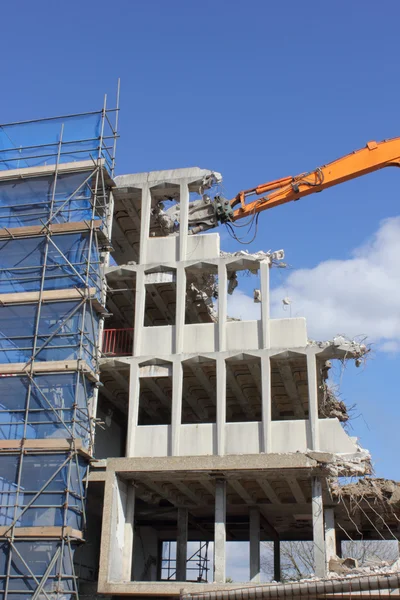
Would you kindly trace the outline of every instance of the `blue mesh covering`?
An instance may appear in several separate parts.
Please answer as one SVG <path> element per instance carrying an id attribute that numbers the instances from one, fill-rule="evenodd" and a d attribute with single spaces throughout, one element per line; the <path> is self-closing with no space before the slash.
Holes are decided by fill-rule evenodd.
<path id="1" fill-rule="evenodd" d="M 48 246 L 47 258 L 45 271 L 44 290 L 65 289 L 78 287 L 85 288 L 86 272 L 89 271 L 88 285 L 100 290 L 101 281 L 99 274 L 99 258 L 96 246 L 93 240 L 90 255 L 90 264 L 88 265 L 90 238 L 90 233 L 77 233 L 79 234 L 56 235 L 51 237 L 55 245 L 50 242 Z M 11 239 L 4 241 L 0 241 L 0 293 L 40 291 L 45 254 L 46 242 L 46 237 L 33 237 L 24 239 Z M 73 265 L 74 270 L 68 263 L 65 258 Z M 79 272 L 80 278 L 75 271 Z"/>
<path id="2" fill-rule="evenodd" d="M 99 113 L 76 116 L 68 116 L 59 118 L 6 125 L 0 126 L 0 170 L 30 167 L 56 163 L 62 127 L 63 126 L 62 142 L 60 158 L 60 163 L 88 160 L 92 158 L 97 159 L 99 150 L 102 115 L 100 111 Z"/>
<path id="3" fill-rule="evenodd" d="M 98 337 L 98 317 L 77 302 L 73 301 L 43 303 L 40 309 L 37 344 L 35 360 L 40 361 L 49 361 L 83 359 L 90 365 L 94 366 L 95 347 Z M 7 363 L 27 362 L 33 355 L 35 331 L 38 307 L 37 304 L 0 306 L 0 364 Z M 81 341 L 81 330 L 83 336 Z"/>
<path id="4" fill-rule="evenodd" d="M 55 179 L 53 175 L 49 176 L 0 182 L 0 228 L 9 228 L 33 225 L 44 225 L 52 215 L 51 223 L 78 222 L 91 219 L 92 213 L 90 178 L 92 171 L 62 174 L 57 178 L 53 207 L 52 202 Z"/>
<path id="5" fill-rule="evenodd" d="M 88 404 L 93 394 L 93 385 L 80 373 L 54 374 L 35 375 L 32 382 L 27 376 L 6 376 L 0 377 L 0 439 L 46 439 L 53 438 L 69 439 L 74 437 L 80 439 L 85 447 L 89 446 L 90 438 L 90 427 L 88 409 Z"/>
<path id="6" fill-rule="evenodd" d="M 77 597 L 73 581 L 74 572 L 73 563 L 73 557 L 77 544 L 68 545 L 58 540 L 41 540 L 21 541 L 17 540 L 13 542 L 15 550 L 13 551 L 8 541 L 0 542 L 0 598 L 5 600 L 5 586 L 6 578 L 4 574 L 8 571 L 8 564 L 11 559 L 8 593 L 8 600 L 29 600 L 35 592 L 37 585 L 33 576 L 27 570 L 23 560 L 30 565 L 37 581 L 41 581 L 45 574 L 52 559 L 59 550 L 61 557 L 55 563 L 48 576 L 43 588 L 49 599 L 70 600 Z M 41 593 L 38 598 L 45 599 L 45 594 Z"/>
<path id="7" fill-rule="evenodd" d="M 77 531 L 84 528 L 85 481 L 89 462 L 73 444 L 67 453 L 63 440 L 78 440 L 88 451 L 92 445 L 89 409 L 93 404 L 94 385 L 78 369 L 74 372 L 0 376 L 0 440 L 54 440 L 54 449 L 46 451 L 43 443 L 3 453 L 0 458 L 0 527 L 8 526 L 11 540 L 0 540 L 0 600 L 25 600 L 47 596 L 71 600 L 78 597 L 74 585 L 73 556 L 74 544 L 69 544 L 67 538 L 59 539 L 61 532 L 48 534 L 50 538 L 57 535 L 57 539 L 19 539 L 13 535 L 13 528 L 30 527 L 71 527 Z M 87 161 L 86 171 L 72 172 L 72 167 L 47 176 L 31 177 L 26 171 L 24 176 L 0 182 L 0 229 L 10 230 L 8 239 L 0 241 L 0 294 L 40 291 L 43 281 L 43 290 L 87 289 L 95 287 L 98 299 L 101 287 L 101 268 L 95 233 L 92 243 L 89 232 L 63 234 L 52 231 L 51 236 L 30 234 L 28 230 L 16 232 L 14 228 L 105 220 L 107 191 L 94 173 L 100 156 L 106 169 L 111 169 L 114 138 L 112 128 L 102 111 L 96 113 L 0 126 L 0 171 Z M 99 318 L 88 300 L 41 302 L 0 306 L 0 364 L 76 360 L 83 360 L 95 371 Z M 35 591 L 43 576 L 47 577 L 41 592 Z"/>
<path id="8" fill-rule="evenodd" d="M 65 452 L 57 454 L 44 454 L 10 455 L 2 456 L 0 482 L 0 526 L 9 526 L 16 519 L 16 527 L 59 526 L 67 525 L 77 529 L 82 528 L 82 513 L 84 497 L 84 488 L 82 483 L 87 471 L 87 462 L 81 457 L 71 459 Z"/>

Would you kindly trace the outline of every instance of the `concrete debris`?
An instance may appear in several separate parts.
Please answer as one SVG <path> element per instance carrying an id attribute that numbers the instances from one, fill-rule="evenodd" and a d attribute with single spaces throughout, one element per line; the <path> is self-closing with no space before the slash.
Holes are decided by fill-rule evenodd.
<path id="1" fill-rule="evenodd" d="M 331 418 L 336 418 L 343 423 L 349 421 L 349 415 L 347 411 L 347 408 L 344 402 L 336 398 L 332 390 L 328 385 L 324 384 L 324 398 L 322 403 L 320 403 L 319 408 L 320 417 Z"/>
<path id="2" fill-rule="evenodd" d="M 238 285 L 237 273 L 236 272 L 232 272 L 229 277 L 228 280 L 228 294 L 231 296 Z"/>
<path id="3" fill-rule="evenodd" d="M 334 568 L 336 561 L 342 561 L 337 556 L 335 559 L 331 559 L 329 563 L 329 571 L 327 575 L 327 579 L 346 579 L 357 578 L 363 575 L 395 574 L 400 572 L 400 561 L 398 560 L 391 564 L 386 561 L 382 561 L 380 564 L 369 566 L 360 566 L 344 569 L 340 572 Z M 300 583 L 323 581 L 323 579 L 312 575 L 299 581 Z M 346 558 L 345 561 L 354 561 L 355 559 Z M 331 564 L 333 568 L 331 571 Z"/>
<path id="4" fill-rule="evenodd" d="M 197 192 L 203 198 L 191 202 L 189 206 L 189 212 L 190 234 L 195 234 L 213 227 L 217 224 L 214 207 L 211 198 L 204 192 L 223 181 L 221 174 L 214 172 L 208 172 L 199 182 Z M 160 228 L 163 235 L 167 235 L 178 234 L 180 222 L 180 204 L 175 195 L 166 193 L 163 197 L 162 195 L 157 203 L 151 210 L 151 219 L 152 223 Z M 164 201 L 174 201 L 173 205 L 166 210 Z M 152 235 L 158 235 L 154 231 Z"/>
<path id="5" fill-rule="evenodd" d="M 355 577 L 362 575 L 382 574 L 386 574 L 399 573 L 400 567 L 399 560 L 396 560 L 394 563 L 390 564 L 386 561 L 383 561 L 379 564 L 368 566 L 356 567 L 344 569 L 342 572 L 336 571 L 335 569 L 331 570 L 331 560 L 329 566 L 330 571 L 328 574 L 328 578 L 333 579 L 338 579 L 344 577 L 348 578 Z M 347 561 L 356 559 L 344 559 Z"/>
<path id="6" fill-rule="evenodd" d="M 177 232 L 179 228 L 179 207 L 176 205 L 170 209 L 166 211 L 164 209 L 164 205 L 161 201 L 151 210 L 151 216 L 155 223 L 158 224 L 164 236 Z"/>
<path id="7" fill-rule="evenodd" d="M 187 289 L 187 300 L 197 305 L 203 302 L 210 316 L 212 321 L 217 322 L 217 313 L 215 310 L 213 300 L 205 291 L 199 289 L 192 283 L 190 283 Z"/>
<path id="8" fill-rule="evenodd" d="M 339 349 L 345 352 L 345 358 L 353 358 L 360 359 L 370 352 L 370 348 L 366 345 L 346 337 L 342 335 L 338 335 L 331 340 L 323 342 L 313 340 L 309 340 L 308 343 L 311 346 L 316 346 L 322 349 L 329 348 L 329 347 Z"/>
<path id="9" fill-rule="evenodd" d="M 372 473 L 371 454 L 367 449 L 364 449 L 357 445 L 357 452 L 353 454 L 335 454 L 333 461 L 331 458 L 329 462 L 324 462 L 321 453 L 317 454 L 311 451 L 308 451 L 307 455 L 311 458 L 325 464 L 329 476 L 332 477 L 331 486 L 332 494 L 338 485 L 337 478 L 339 477 L 362 476 L 368 475 Z"/>
<path id="10" fill-rule="evenodd" d="M 341 485 L 337 482 L 332 485 L 332 494 L 338 498 L 354 498 L 359 499 L 366 498 L 369 500 L 378 501 L 392 508 L 400 509 L 400 482 L 379 478 L 364 477 L 356 482 L 349 483 L 345 485 Z"/>
<path id="11" fill-rule="evenodd" d="M 261 303 L 262 301 L 261 292 L 262 291 L 258 289 L 254 289 L 253 294 L 253 298 L 255 303 Z"/>
<path id="12" fill-rule="evenodd" d="M 350 570 L 358 567 L 358 562 L 356 559 L 348 557 L 349 558 L 340 558 L 336 556 L 330 559 L 329 564 L 329 571 L 334 572 L 338 574 L 345 574 Z"/>
<path id="13" fill-rule="evenodd" d="M 280 261 L 284 259 L 284 250 L 273 251 L 266 251 L 268 252 L 260 251 L 254 253 L 250 253 L 246 250 L 240 250 L 232 253 L 228 252 L 221 251 L 220 256 L 224 258 L 246 258 L 252 260 L 260 261 L 264 260 L 271 261 Z"/>
<path id="14" fill-rule="evenodd" d="M 337 418 L 341 422 L 345 422 L 349 420 L 349 415 L 345 403 L 336 397 L 334 390 L 328 381 L 329 375 L 329 370 L 331 369 L 332 365 L 331 361 L 326 360 L 321 370 L 323 381 L 321 388 L 323 392 L 322 399 L 319 404 L 319 416 L 327 418 Z"/>
<path id="15" fill-rule="evenodd" d="M 200 186 L 199 189 L 199 195 L 203 195 L 205 190 L 209 189 L 215 185 L 217 185 L 221 183 L 223 179 L 222 175 L 218 172 L 212 171 L 212 172 L 204 176 Z"/>

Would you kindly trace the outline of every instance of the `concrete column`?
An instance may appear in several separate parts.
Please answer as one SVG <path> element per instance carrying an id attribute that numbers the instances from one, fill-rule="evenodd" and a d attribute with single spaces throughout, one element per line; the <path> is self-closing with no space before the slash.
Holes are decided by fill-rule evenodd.
<path id="1" fill-rule="evenodd" d="M 138 425 L 139 401 L 140 391 L 139 368 L 137 361 L 131 363 L 130 367 L 129 390 L 128 417 L 127 432 L 126 455 L 128 457 L 134 457 L 134 447 L 136 430 Z"/>
<path id="2" fill-rule="evenodd" d="M 313 476 L 312 481 L 312 507 L 313 529 L 314 560 L 315 566 L 315 575 L 318 577 L 324 577 L 326 573 L 325 550 L 324 527 L 323 511 L 322 490 L 321 482 L 319 478 Z"/>
<path id="3" fill-rule="evenodd" d="M 139 260 L 140 264 L 147 264 L 147 248 L 149 236 L 150 226 L 151 202 L 151 194 L 150 189 L 148 184 L 144 184 L 142 189 L 141 212 L 140 236 L 139 253 Z"/>
<path id="4" fill-rule="evenodd" d="M 217 438 L 217 454 L 221 456 L 225 454 L 225 441 L 226 419 L 226 366 L 224 357 L 217 354 L 216 361 L 216 373 L 217 377 L 216 394 L 216 416 Z"/>
<path id="5" fill-rule="evenodd" d="M 182 402 L 183 376 L 182 364 L 179 358 L 174 357 L 173 368 L 172 400 L 171 413 L 171 439 L 170 448 L 172 456 L 178 456 L 179 454 L 180 428 L 181 424 Z"/>
<path id="6" fill-rule="evenodd" d="M 262 299 L 261 308 L 262 336 L 262 348 L 270 348 L 270 331 L 269 324 L 270 318 L 269 285 L 270 267 L 268 261 L 260 261 L 260 272 L 261 294 L 261 301 Z"/>
<path id="7" fill-rule="evenodd" d="M 218 266 L 218 348 L 220 352 L 227 350 L 226 343 L 227 310 L 227 273 L 225 261 L 220 260 Z"/>
<path id="8" fill-rule="evenodd" d="M 186 272 L 183 265 L 178 265 L 176 272 L 176 314 L 175 337 L 175 352 L 180 355 L 183 351 L 185 318 L 186 298 Z"/>
<path id="9" fill-rule="evenodd" d="M 326 563 L 326 567 L 328 573 L 329 571 L 329 563 L 330 559 L 336 557 L 336 540 L 335 529 L 334 508 L 325 508 L 324 512 L 325 530 L 325 541 Z"/>
<path id="10" fill-rule="evenodd" d="M 215 490 L 215 523 L 214 546 L 214 581 L 217 583 L 225 583 L 226 575 L 226 481 L 222 480 L 217 480 Z"/>
<path id="11" fill-rule="evenodd" d="M 124 541 L 122 561 L 122 577 L 123 581 L 131 581 L 132 577 L 133 544 L 134 536 L 134 520 L 135 498 L 135 488 L 133 482 L 127 482 L 127 489 L 124 531 Z"/>
<path id="12" fill-rule="evenodd" d="M 134 334 L 133 355 L 137 356 L 141 355 L 141 343 L 144 325 L 145 305 L 145 298 L 146 294 L 144 269 L 139 268 L 136 275 L 135 309 L 134 326 Z"/>
<path id="13" fill-rule="evenodd" d="M 260 513 L 258 507 L 250 507 L 249 512 L 250 538 L 250 581 L 254 583 L 260 583 Z"/>
<path id="14" fill-rule="evenodd" d="M 308 377 L 309 399 L 309 416 L 311 432 L 311 444 L 312 450 L 317 451 L 319 450 L 319 427 L 318 404 L 318 387 L 317 380 L 316 357 L 315 353 L 307 353 L 307 369 Z"/>
<path id="15" fill-rule="evenodd" d="M 176 581 L 186 581 L 187 553 L 188 531 L 188 510 L 185 508 L 178 508 L 177 539 L 176 562 Z"/>
<path id="16" fill-rule="evenodd" d="M 277 537 L 277 539 L 274 539 L 273 543 L 274 559 L 274 580 L 277 582 L 281 581 L 281 564 L 280 545 L 280 541 Z"/>
<path id="17" fill-rule="evenodd" d="M 271 415 L 272 411 L 271 406 L 272 401 L 271 388 L 271 373 L 270 356 L 262 356 L 261 361 L 262 406 L 262 420 L 263 442 L 263 450 L 265 453 L 272 452 L 272 419 Z"/>
<path id="18" fill-rule="evenodd" d="M 184 262 L 187 258 L 188 227 L 189 194 L 188 182 L 180 182 L 180 215 L 179 238 L 179 260 Z"/>

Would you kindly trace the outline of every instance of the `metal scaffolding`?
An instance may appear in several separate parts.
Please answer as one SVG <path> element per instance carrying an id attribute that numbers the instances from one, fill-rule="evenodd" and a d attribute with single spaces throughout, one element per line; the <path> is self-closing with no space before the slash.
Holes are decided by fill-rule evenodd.
<path id="1" fill-rule="evenodd" d="M 103 270 L 109 259 L 112 213 L 112 193 L 118 119 L 118 92 L 116 108 L 108 109 L 105 101 L 100 111 L 0 125 L 0 598 L 57 600 L 78 597 L 78 585 L 73 559 L 74 551 L 83 540 L 87 475 L 92 454 L 96 411 L 100 344 L 104 319 L 106 289 Z"/>

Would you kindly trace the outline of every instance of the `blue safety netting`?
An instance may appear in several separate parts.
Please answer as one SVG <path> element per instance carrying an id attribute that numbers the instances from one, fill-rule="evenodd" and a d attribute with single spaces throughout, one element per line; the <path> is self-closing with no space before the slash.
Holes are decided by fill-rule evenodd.
<path id="1" fill-rule="evenodd" d="M 39 594 L 39 598 L 70 600 L 77 597 L 74 584 L 74 574 L 73 559 L 77 544 L 72 543 L 68 545 L 59 540 L 42 540 L 14 540 L 12 544 L 8 541 L 0 542 L 0 598 L 5 600 L 5 592 L 6 578 L 8 583 L 7 600 L 28 600 L 33 597 L 34 593 L 42 579 L 46 579 L 43 588 L 44 592 Z M 53 557 L 57 557 L 52 568 L 47 572 Z M 30 565 L 32 573 L 27 570 L 24 562 Z M 9 568 L 9 576 L 5 575 Z M 59 551 L 60 556 L 56 556 Z"/>
<path id="2" fill-rule="evenodd" d="M 45 267 L 44 290 L 64 289 L 79 287 L 95 287 L 98 293 L 100 290 L 101 280 L 99 275 L 100 265 L 98 252 L 94 239 L 90 245 L 90 233 L 78 233 L 76 234 L 54 235 L 48 243 L 47 256 Z M 47 241 L 44 236 L 0 241 L 0 293 L 39 291 L 41 287 L 43 268 L 45 262 Z M 86 282 L 86 273 L 90 276 Z"/>
<path id="3" fill-rule="evenodd" d="M 51 454 L 21 454 L 5 455 L 1 457 L 0 494 L 0 526 L 9 526 L 16 520 L 16 527 L 61 526 L 66 525 L 78 529 L 82 529 L 83 504 L 85 493 L 83 481 L 88 469 L 87 461 L 82 457 L 78 456 L 71 458 L 67 453 Z"/>
<path id="4" fill-rule="evenodd" d="M 0 170 L 16 169 L 57 163 L 61 136 L 62 134 L 62 141 L 59 159 L 60 163 L 97 159 L 99 152 L 102 118 L 102 112 L 91 114 L 47 119 L 29 122 L 4 125 L 0 126 Z M 100 152 L 104 155 L 104 151 L 101 147 Z M 107 147 L 107 140 L 103 141 Z"/>
<path id="5" fill-rule="evenodd" d="M 0 228 L 9 228 L 33 225 L 45 225 L 51 219 L 51 224 L 83 221 L 92 219 L 91 187 L 90 187 L 92 171 L 62 174 L 55 179 L 54 175 L 49 176 L 0 182 Z M 100 207 L 95 212 L 94 217 L 100 219 L 104 213 Z M 54 202 L 53 197 L 54 185 L 55 186 Z"/>
<path id="6" fill-rule="evenodd" d="M 51 361 L 84 359 L 92 368 L 95 363 L 95 349 L 98 338 L 98 316 L 80 303 L 74 301 L 52 302 L 41 304 L 9 305 L 0 307 L 0 364 L 9 363 L 28 362 L 33 356 L 37 314 L 40 309 L 35 356 L 35 361 Z"/>
<path id="7" fill-rule="evenodd" d="M 81 440 L 84 447 L 88 447 L 90 440 L 90 427 L 88 407 L 93 395 L 93 384 L 86 379 L 81 373 L 69 373 L 34 375 L 31 380 L 28 376 L 0 376 L 0 439 L 66 439 L 77 438 Z"/>

